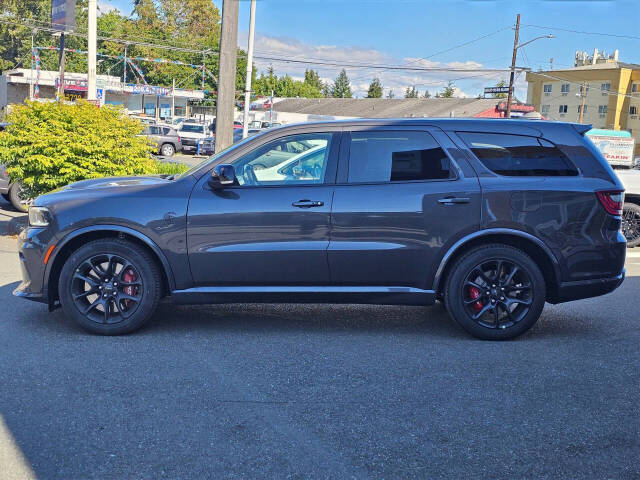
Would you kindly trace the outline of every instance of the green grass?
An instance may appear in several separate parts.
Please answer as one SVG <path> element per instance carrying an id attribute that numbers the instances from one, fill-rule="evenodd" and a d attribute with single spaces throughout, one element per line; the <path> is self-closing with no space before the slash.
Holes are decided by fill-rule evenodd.
<path id="1" fill-rule="evenodd" d="M 162 174 L 171 175 L 178 174 L 182 173 L 186 171 L 190 168 L 188 165 L 178 163 L 170 162 L 166 162 L 157 160 L 155 161 L 156 169 L 156 174 Z"/>

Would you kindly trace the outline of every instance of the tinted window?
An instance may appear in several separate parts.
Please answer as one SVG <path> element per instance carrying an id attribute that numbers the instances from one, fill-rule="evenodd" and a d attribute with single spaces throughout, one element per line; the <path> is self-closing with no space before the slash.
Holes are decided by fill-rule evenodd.
<path id="1" fill-rule="evenodd" d="M 378 132 L 352 132 L 351 138 L 348 182 L 377 182 L 444 179 L 450 178 L 450 161 L 442 149 L 430 134 L 423 132 L 392 131 Z"/>
<path id="2" fill-rule="evenodd" d="M 180 131 L 184 132 L 199 133 L 204 133 L 204 127 L 203 125 L 191 124 L 183 124 L 180 129 Z"/>
<path id="3" fill-rule="evenodd" d="M 516 135 L 458 132 L 458 134 L 487 168 L 501 175 L 512 176 L 573 176 L 578 174 L 576 168 L 560 150 L 551 142 L 535 137 Z"/>

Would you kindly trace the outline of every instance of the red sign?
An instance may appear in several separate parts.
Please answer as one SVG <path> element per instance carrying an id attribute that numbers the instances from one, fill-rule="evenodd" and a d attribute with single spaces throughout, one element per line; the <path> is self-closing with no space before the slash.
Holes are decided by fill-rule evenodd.
<path id="1" fill-rule="evenodd" d="M 535 107 L 533 105 L 512 103 L 511 106 L 511 112 L 519 112 L 526 113 L 535 111 Z M 496 108 L 499 111 L 507 111 L 507 102 L 499 102 Z"/>

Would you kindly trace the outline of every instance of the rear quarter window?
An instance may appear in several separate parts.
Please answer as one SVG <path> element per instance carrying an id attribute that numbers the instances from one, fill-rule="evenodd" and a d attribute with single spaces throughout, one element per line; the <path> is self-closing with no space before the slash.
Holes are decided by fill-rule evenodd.
<path id="1" fill-rule="evenodd" d="M 552 143 L 544 139 L 532 136 L 488 133 L 456 132 L 459 136 L 486 167 L 495 173 L 506 176 L 578 176 L 578 170 L 562 151 Z"/>

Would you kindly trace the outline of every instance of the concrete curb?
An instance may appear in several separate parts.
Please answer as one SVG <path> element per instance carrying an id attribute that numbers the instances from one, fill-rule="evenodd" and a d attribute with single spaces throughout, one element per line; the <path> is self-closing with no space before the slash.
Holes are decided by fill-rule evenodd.
<path id="1" fill-rule="evenodd" d="M 21 216 L 12 218 L 7 222 L 6 227 L 6 231 L 0 233 L 7 235 L 19 235 L 27 226 L 28 221 L 28 217 L 26 216 Z"/>

